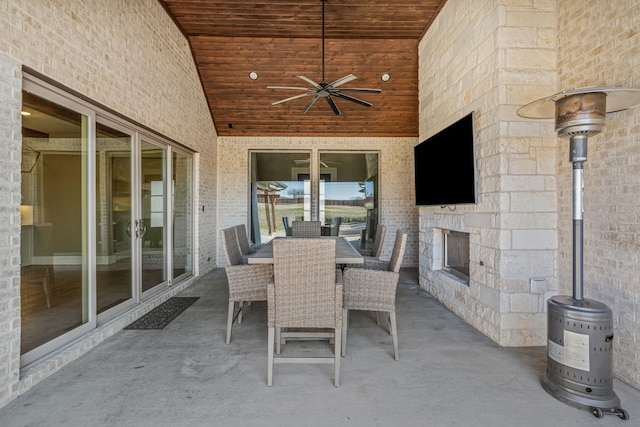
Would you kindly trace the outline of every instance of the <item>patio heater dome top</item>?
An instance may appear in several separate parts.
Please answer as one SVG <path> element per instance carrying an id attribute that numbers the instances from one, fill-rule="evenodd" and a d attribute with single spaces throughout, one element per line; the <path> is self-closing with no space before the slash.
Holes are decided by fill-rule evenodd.
<path id="1" fill-rule="evenodd" d="M 602 86 L 586 86 L 588 87 L 577 88 L 566 90 L 532 102 L 519 108 L 516 113 L 521 117 L 535 119 L 548 119 L 555 118 L 556 102 L 561 99 L 570 96 L 597 93 L 602 93 L 606 94 L 606 113 L 610 113 L 620 111 L 631 108 L 640 104 L 640 88 L 629 88 Z"/>
<path id="2" fill-rule="evenodd" d="M 599 86 L 591 86 L 563 91 L 523 106 L 517 112 L 521 117 L 538 119 L 555 118 L 556 130 L 559 137 L 586 137 L 596 135 L 603 130 L 606 120 L 606 113 L 624 110 L 640 104 L 640 89 Z"/>

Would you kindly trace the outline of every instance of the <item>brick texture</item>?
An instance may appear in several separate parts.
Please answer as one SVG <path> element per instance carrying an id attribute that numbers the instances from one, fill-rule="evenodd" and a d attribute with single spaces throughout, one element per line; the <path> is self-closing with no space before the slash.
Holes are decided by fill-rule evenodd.
<path id="1" fill-rule="evenodd" d="M 409 235 L 403 263 L 404 266 L 418 266 L 417 208 L 415 206 L 413 190 L 413 148 L 417 143 L 415 138 L 316 138 L 306 137 L 296 138 L 264 137 L 260 138 L 218 137 L 218 223 L 219 230 L 240 223 L 248 224 L 249 206 L 249 187 L 248 182 L 249 150 L 313 150 L 314 154 L 319 150 L 336 150 L 375 151 L 379 152 L 379 171 L 381 179 L 380 196 L 381 203 L 379 221 L 384 224 L 393 236 L 397 227 L 407 231 Z M 393 243 L 393 238 L 386 237 L 381 259 L 390 259 Z M 222 253 L 218 251 L 218 265 L 225 265 Z"/>
<path id="2" fill-rule="evenodd" d="M 198 237 L 200 230 L 216 229 L 216 134 L 187 41 L 156 0 L 68 0 L 52 1 L 4 0 L 0 2 L 0 145 L 5 153 L 0 160 L 0 301 L 0 407 L 53 373 L 161 302 L 157 299 L 137 306 L 135 313 L 130 313 L 105 329 L 100 328 L 63 352 L 26 370 L 20 370 L 20 219 L 21 100 L 23 67 L 28 67 L 63 85 L 68 87 L 197 152 L 194 162 L 198 211 L 194 228 Z M 216 242 L 210 239 L 196 240 L 196 271 L 202 273 L 215 268 Z M 176 293 L 192 282 L 187 280 L 170 291 Z"/>
<path id="3" fill-rule="evenodd" d="M 638 284 L 640 270 L 640 107 L 607 115 L 606 125 L 602 133 L 589 139 L 588 158 L 584 165 L 584 296 L 604 303 L 613 311 L 614 321 L 615 376 L 640 389 L 640 288 Z M 589 2 L 587 7 L 575 8 L 567 1 L 557 1 L 559 89 L 597 85 L 628 87 L 640 87 L 640 34 L 638 30 L 640 8 L 635 0 L 615 1 L 615 8 L 609 2 Z M 572 291 L 572 201 L 572 166 L 569 160 L 568 139 L 558 139 L 559 239 L 559 273 L 561 294 L 571 295 Z"/>

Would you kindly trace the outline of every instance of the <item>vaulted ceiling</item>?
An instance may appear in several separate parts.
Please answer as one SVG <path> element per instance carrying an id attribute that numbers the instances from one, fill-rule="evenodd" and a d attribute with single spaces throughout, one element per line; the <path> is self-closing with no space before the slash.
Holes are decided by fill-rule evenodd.
<path id="1" fill-rule="evenodd" d="M 319 83 L 322 79 L 322 0 L 159 0 L 188 40 L 217 131 L 219 136 L 352 136 L 395 137 L 418 136 L 418 69 L 417 46 L 446 0 L 325 0 L 324 74 L 328 83 L 350 74 L 358 77 L 341 88 L 367 88 L 380 89 L 381 93 L 348 94 L 372 104 L 367 107 L 342 99 L 333 99 L 342 114 L 336 116 L 328 104 L 321 98 L 304 114 L 300 114 L 312 97 L 307 96 L 275 105 L 271 103 L 303 93 L 299 90 L 270 89 L 266 86 L 287 86 L 311 88 L 310 84 L 297 77 L 301 75 Z M 380 77 L 387 72 L 392 77 L 384 83 Z M 253 71 L 259 75 L 257 80 L 251 80 L 248 74 Z"/>

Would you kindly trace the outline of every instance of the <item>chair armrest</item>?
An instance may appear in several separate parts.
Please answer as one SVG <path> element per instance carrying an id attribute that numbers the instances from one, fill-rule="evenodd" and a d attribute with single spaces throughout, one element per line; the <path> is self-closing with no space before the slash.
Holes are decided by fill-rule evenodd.
<path id="1" fill-rule="evenodd" d="M 375 258 L 365 257 L 361 268 L 373 270 L 380 270 L 384 271 L 388 270 L 388 261 L 383 261 Z"/>
<path id="2" fill-rule="evenodd" d="M 272 265 L 240 265 L 228 266 L 225 268 L 229 289 L 229 296 L 231 300 L 236 300 L 246 298 L 249 300 L 266 300 L 266 286 L 273 276 L 273 270 Z"/>
<path id="3" fill-rule="evenodd" d="M 343 275 L 344 297 L 343 306 L 348 309 L 379 311 L 395 311 L 395 299 L 397 286 L 399 279 L 399 273 L 386 271 L 357 268 L 346 268 Z"/>

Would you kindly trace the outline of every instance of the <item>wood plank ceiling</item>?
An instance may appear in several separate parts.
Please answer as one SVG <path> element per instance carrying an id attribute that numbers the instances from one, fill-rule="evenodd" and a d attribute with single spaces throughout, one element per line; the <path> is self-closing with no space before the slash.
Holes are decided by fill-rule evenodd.
<path id="1" fill-rule="evenodd" d="M 308 96 L 273 106 L 276 101 L 303 93 L 295 90 L 270 89 L 266 86 L 312 87 L 296 76 L 303 75 L 317 82 L 322 81 L 322 0 L 158 0 L 188 39 L 218 135 L 223 136 L 350 136 L 397 137 L 418 136 L 418 60 L 417 45 L 446 0 L 325 0 L 325 17 L 324 70 L 327 83 L 353 73 L 358 79 L 340 86 L 344 88 L 381 88 L 381 94 L 350 94 L 374 105 L 368 108 L 342 99 L 334 100 L 342 115 L 335 115 L 325 100 L 319 99 L 306 114 L 300 114 L 312 97 Z M 258 72 L 259 77 L 256 81 L 249 78 L 250 71 Z M 385 72 L 392 76 L 386 83 L 380 79 Z"/>

